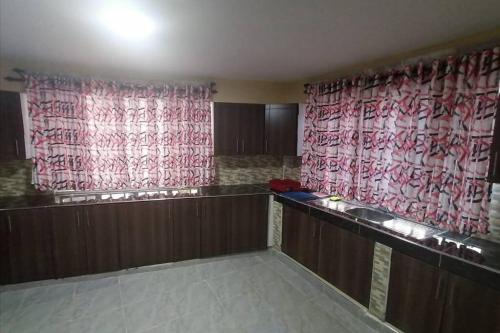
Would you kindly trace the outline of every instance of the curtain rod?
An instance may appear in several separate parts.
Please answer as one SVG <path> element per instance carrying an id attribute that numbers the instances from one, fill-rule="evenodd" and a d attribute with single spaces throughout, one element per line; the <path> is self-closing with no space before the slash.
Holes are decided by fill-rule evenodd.
<path id="1" fill-rule="evenodd" d="M 18 74 L 21 77 L 16 77 L 8 76 L 4 77 L 4 80 L 12 82 L 25 82 L 26 71 L 22 69 L 18 68 L 13 68 L 12 71 Z M 215 89 L 216 83 L 217 82 L 212 81 L 208 83 L 208 84 L 212 93 L 213 94 L 215 94 L 219 92 Z M 126 84 L 122 86 L 127 86 Z"/>
<path id="2" fill-rule="evenodd" d="M 422 61 L 425 63 L 431 62 L 435 60 L 443 60 L 452 55 L 458 56 L 477 52 L 481 52 L 490 48 L 496 47 L 500 44 L 500 40 L 495 39 L 490 41 L 470 46 L 467 46 L 443 49 L 430 52 L 413 57 L 403 59 L 396 63 L 388 64 L 372 68 L 366 68 L 360 71 L 353 72 L 352 74 L 343 75 L 335 78 L 314 82 L 304 83 L 304 93 L 307 93 L 307 88 L 313 84 L 324 82 L 334 81 L 355 76 L 370 75 L 365 72 L 370 71 L 379 71 L 382 73 L 390 68 L 400 66 L 407 64 L 414 64 Z M 451 51 L 447 54 L 443 54 L 433 57 L 432 56 L 438 53 L 442 53 L 446 51 Z M 454 52 L 450 50 L 454 48 Z"/>

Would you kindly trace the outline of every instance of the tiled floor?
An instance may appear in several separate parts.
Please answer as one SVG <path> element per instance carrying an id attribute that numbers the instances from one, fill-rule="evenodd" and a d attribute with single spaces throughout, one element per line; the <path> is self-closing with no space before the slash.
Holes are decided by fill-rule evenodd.
<path id="1" fill-rule="evenodd" d="M 145 268 L 100 276 L 54 281 L 3 288 L 0 294 L 0 332 L 100 332 L 177 332 L 181 333 L 200 332 L 268 332 L 272 333 L 289 332 L 375 332 L 359 315 L 350 311 L 325 293 L 322 288 L 298 272 L 295 266 L 271 250 L 249 254 Z"/>

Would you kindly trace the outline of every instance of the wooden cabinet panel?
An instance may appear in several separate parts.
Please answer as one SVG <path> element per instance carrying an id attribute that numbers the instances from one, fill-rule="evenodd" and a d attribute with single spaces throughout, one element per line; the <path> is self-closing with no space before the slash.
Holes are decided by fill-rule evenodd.
<path id="1" fill-rule="evenodd" d="M 230 103 L 214 103 L 214 149 L 215 155 L 235 155 L 240 153 L 239 128 L 239 113 L 238 104 Z"/>
<path id="2" fill-rule="evenodd" d="M 137 267 L 162 263 L 172 261 L 172 221 L 170 218 L 170 201 L 151 201 L 149 202 L 143 202 L 116 204 L 116 210 L 119 234 L 120 252 L 120 261 L 123 268 Z"/>
<path id="3" fill-rule="evenodd" d="M 94 205 L 84 207 L 84 211 L 86 226 L 86 238 L 85 236 L 88 270 L 90 274 L 97 273 L 115 271 L 121 268 L 120 262 L 119 247 L 118 230 L 116 210 L 116 206 L 112 204 Z"/>
<path id="4" fill-rule="evenodd" d="M 218 197 L 210 198 L 202 199 L 201 220 L 201 246 L 200 244 L 201 257 L 208 257 L 222 255 L 229 253 L 228 246 L 228 226 L 231 216 L 232 197 Z"/>
<path id="5" fill-rule="evenodd" d="M 53 241 L 54 264 L 55 268 L 55 277 L 60 278 L 82 275 L 88 273 L 87 256 L 85 244 L 86 225 L 87 221 L 83 218 L 83 211 L 78 207 L 59 207 L 51 209 L 52 219 Z"/>
<path id="6" fill-rule="evenodd" d="M 298 104 L 271 104 L 266 106 L 266 129 L 265 154 L 278 155 L 295 156 L 297 153 L 297 137 L 298 115 Z"/>
<path id="7" fill-rule="evenodd" d="M 282 230 L 282 251 L 306 267 L 315 272 L 317 271 L 318 251 L 319 221 L 305 213 L 293 208 L 286 206 L 283 207 Z"/>
<path id="8" fill-rule="evenodd" d="M 173 221 L 174 247 L 173 256 L 175 261 L 187 260 L 191 259 L 200 258 L 200 213 L 201 207 L 199 199 L 180 199 L 178 200 L 172 200 L 173 216 Z"/>
<path id="9" fill-rule="evenodd" d="M 14 283 L 39 280 L 54 278 L 54 267 L 52 249 L 51 220 L 50 211 L 46 209 L 31 209 L 29 210 L 20 210 L 8 212 L 7 220 L 10 225 L 9 244 L 9 254 L 11 266 L 11 282 Z"/>
<path id="10" fill-rule="evenodd" d="M 14 92 L 0 91 L 0 160 L 4 160 L 25 159 L 24 134 L 22 116 L 20 97 L 20 93 Z"/>
<path id="11" fill-rule="evenodd" d="M 441 327 L 441 333 L 470 333 L 468 332 L 481 333 L 500 332 L 500 292 L 483 286 L 469 280 L 450 273 L 448 283 L 446 301 Z M 426 285 L 425 281 L 419 281 L 419 286 L 418 290 L 422 289 L 422 285 Z M 431 311 L 432 309 L 427 307 L 424 313 Z"/>
<path id="12" fill-rule="evenodd" d="M 10 257 L 9 259 L 10 227 L 8 218 L 6 212 L 0 212 L 0 284 L 5 285 L 11 282 Z"/>
<path id="13" fill-rule="evenodd" d="M 242 155 L 255 155 L 264 153 L 265 119 L 265 104 L 240 104 L 239 114 L 240 138 L 240 150 Z"/>
<path id="14" fill-rule="evenodd" d="M 393 250 L 391 261 L 390 285 L 389 286 L 386 315 L 387 321 L 405 332 L 412 333 L 420 332 L 425 333 L 439 332 L 442 310 L 445 294 L 446 272 L 440 272 L 438 268 L 427 264 L 421 261 L 394 251 Z"/>
<path id="15" fill-rule="evenodd" d="M 267 248 L 268 211 L 268 195 L 250 195 L 246 196 L 234 197 L 231 209 L 231 220 L 229 226 L 229 251 L 233 253 L 238 252 L 258 250 Z"/>
<path id="16" fill-rule="evenodd" d="M 330 223 L 322 221 L 320 227 L 318 269 L 318 274 L 360 303 L 368 307 L 370 293 L 373 257 L 374 242 L 351 232 L 335 226 Z"/>
<path id="17" fill-rule="evenodd" d="M 262 154 L 264 150 L 265 118 L 265 104 L 228 103 L 214 103 L 214 147 L 215 155 L 249 155 Z"/>

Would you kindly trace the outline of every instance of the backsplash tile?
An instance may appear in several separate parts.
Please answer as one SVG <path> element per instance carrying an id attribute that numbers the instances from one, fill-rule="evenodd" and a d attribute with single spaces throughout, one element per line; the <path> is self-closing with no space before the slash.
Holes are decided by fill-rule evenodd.
<path id="1" fill-rule="evenodd" d="M 283 159 L 283 178 L 291 179 L 293 180 L 300 181 L 301 161 L 301 157 L 299 156 L 284 156 Z"/>
<path id="2" fill-rule="evenodd" d="M 489 233 L 485 235 L 479 234 L 472 237 L 476 237 L 489 240 L 495 242 L 500 243 L 500 183 L 495 183 L 497 184 L 492 184 L 492 188 L 490 208 L 489 217 Z"/>
<path id="3" fill-rule="evenodd" d="M 369 311 L 371 313 L 381 320 L 385 320 L 388 291 L 390 272 L 392 249 L 389 247 L 379 243 L 375 243 L 374 252 L 372 273 L 371 292 L 370 294 Z"/>
<path id="4" fill-rule="evenodd" d="M 270 179 L 277 178 L 282 178 L 283 174 L 283 160 L 281 156 L 255 155 L 257 156 L 215 156 L 216 184 L 221 185 L 250 184 L 267 183 Z"/>
<path id="5" fill-rule="evenodd" d="M 282 237 L 282 211 L 283 207 L 282 204 L 275 201 L 273 201 L 272 206 L 273 240 L 273 246 L 276 250 L 281 251 Z"/>
<path id="6" fill-rule="evenodd" d="M 35 187 L 31 184 L 32 170 L 32 164 L 31 160 L 15 160 L 13 161 L 0 162 L 0 197 L 13 196 L 17 196 L 36 193 Z"/>

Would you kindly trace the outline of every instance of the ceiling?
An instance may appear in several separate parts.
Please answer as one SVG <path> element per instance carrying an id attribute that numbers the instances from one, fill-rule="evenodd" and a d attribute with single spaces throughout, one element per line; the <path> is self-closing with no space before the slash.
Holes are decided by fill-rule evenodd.
<path id="1" fill-rule="evenodd" d="M 113 34 L 97 22 L 96 16 L 111 1 L 31 0 L 0 0 L 0 58 L 17 59 L 30 62 L 85 66 L 96 69 L 160 74 L 191 77 L 270 80 L 277 81 L 294 80 L 318 75 L 348 66 L 439 43 L 495 28 L 500 25 L 500 0 L 381 0 L 377 1 L 351 0 L 177 0 L 121 1 L 120 5 L 131 7 L 151 17 L 157 25 L 153 34 L 141 40 L 130 40 Z"/>

